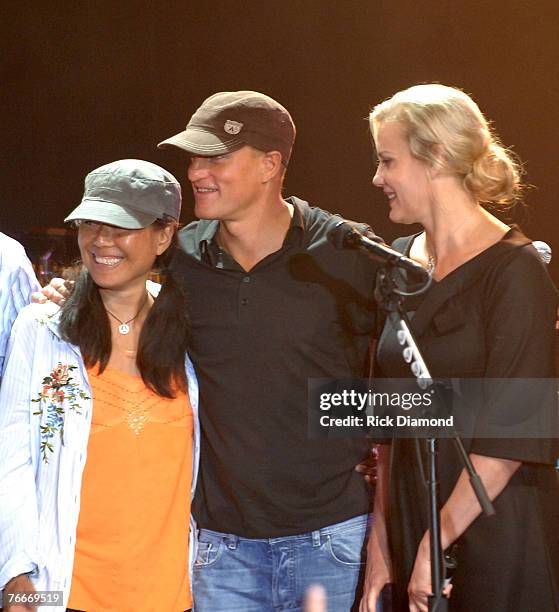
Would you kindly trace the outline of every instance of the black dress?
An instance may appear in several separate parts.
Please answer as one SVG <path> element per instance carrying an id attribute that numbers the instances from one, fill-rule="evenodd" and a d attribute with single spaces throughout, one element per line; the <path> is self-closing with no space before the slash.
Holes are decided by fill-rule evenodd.
<path id="1" fill-rule="evenodd" d="M 514 227 L 500 241 L 437 282 L 421 298 L 409 298 L 406 308 L 412 320 L 411 325 L 431 372 L 435 377 L 544 378 L 555 376 L 554 354 L 557 293 L 542 262 L 527 238 Z M 559 487 L 553 466 L 559 454 L 556 439 L 496 439 L 478 438 L 463 441 L 470 453 L 522 461 L 522 465 L 494 502 L 496 513 L 494 517 L 479 516 L 456 543 L 454 553 L 458 566 L 453 575 L 454 586 L 449 605 L 451 611 L 478 612 L 548 612 L 559 610 Z M 391 472 L 391 510 L 388 525 L 396 585 L 394 610 L 408 610 L 406 591 L 419 542 L 428 527 L 427 492 L 419 467 L 418 454 L 423 455 L 423 445 L 407 438 L 392 441 Z M 401 378 L 410 376 L 409 367 L 403 360 L 391 324 L 387 322 L 379 341 L 377 357 L 380 375 Z M 441 503 L 448 498 L 462 469 L 459 457 L 451 440 L 440 440 Z M 524 408 L 529 414 L 555 421 L 557 409 L 556 402 L 539 402 L 535 400 Z M 394 247 L 408 253 L 414 236 L 396 240 Z M 506 410 L 507 401 L 505 397 L 496 410 Z"/>

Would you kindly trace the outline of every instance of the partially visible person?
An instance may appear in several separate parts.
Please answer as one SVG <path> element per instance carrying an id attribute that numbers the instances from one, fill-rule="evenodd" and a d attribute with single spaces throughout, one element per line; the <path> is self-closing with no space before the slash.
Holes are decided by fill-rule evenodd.
<path id="1" fill-rule="evenodd" d="M 383 190 L 388 199 L 390 220 L 402 224 L 420 223 L 424 231 L 395 241 L 394 247 L 419 262 L 433 274 L 433 283 L 425 293 L 404 302 L 419 346 L 434 378 L 551 379 L 555 376 L 554 333 L 558 295 L 536 250 L 517 227 L 508 227 L 487 210 L 488 205 L 506 206 L 515 200 L 520 184 L 518 166 L 495 136 L 475 102 L 459 89 L 432 84 L 410 87 L 375 107 L 369 119 L 379 161 L 373 184 Z M 557 396 L 551 387 L 530 383 L 530 401 L 519 400 L 515 385 L 485 383 L 483 403 L 476 407 L 474 439 L 465 440 L 466 449 L 497 511 L 493 518 L 483 515 L 452 440 L 440 440 L 441 532 L 443 549 L 453 548 L 457 566 L 453 573 L 449 609 L 455 612 L 507 612 L 511 610 L 559 610 L 559 490 L 553 468 L 557 452 Z M 394 610 L 426 611 L 431 587 L 427 489 L 422 474 L 426 460 L 423 446 L 416 440 L 396 439 L 379 449 L 374 528 L 368 548 L 368 566 L 362 612 L 373 610 L 384 583 L 394 581 Z M 381 375 L 399 378 L 411 376 L 392 325 L 388 320 L 378 343 L 377 364 Z M 540 433 L 555 439 L 522 439 L 529 425 L 540 424 Z M 488 434 L 490 425 L 499 424 L 500 439 L 476 436 L 475 432 Z"/>
<path id="2" fill-rule="evenodd" d="M 24 248 L 19 242 L 0 232 L 0 382 L 1 382 L 7 346 L 12 326 L 20 310 L 29 303 L 33 292 L 41 290 L 31 263 L 27 257 Z"/>
<path id="3" fill-rule="evenodd" d="M 304 612 L 327 612 L 327 601 L 325 588 L 319 585 L 312 585 L 307 591 L 306 596 L 305 594 Z"/>
<path id="4" fill-rule="evenodd" d="M 61 309 L 52 303 L 34 304 L 22 310 L 13 327 L 0 396 L 0 586 L 4 591 L 4 612 L 15 612 L 34 608 L 10 602 L 12 594 L 47 590 L 62 591 L 62 606 L 78 611 L 111 610 L 120 612 L 183 611 L 192 608 L 189 569 L 189 517 L 198 464 L 197 380 L 188 355 L 189 329 L 185 294 L 168 267 L 174 252 L 181 201 L 180 184 L 161 167 L 142 160 L 119 160 L 91 172 L 86 178 L 83 200 L 65 220 L 77 223 L 82 266 L 72 294 Z M 162 290 L 155 300 L 146 290 L 146 281 L 155 265 L 161 270 Z M 41 610 L 60 610 L 54 606 L 43 606 Z"/>

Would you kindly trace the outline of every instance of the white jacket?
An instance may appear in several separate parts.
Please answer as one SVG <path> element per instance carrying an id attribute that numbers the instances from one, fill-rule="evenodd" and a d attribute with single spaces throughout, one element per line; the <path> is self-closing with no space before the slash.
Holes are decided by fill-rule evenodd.
<path id="1" fill-rule="evenodd" d="M 76 533 L 80 503 L 80 491 L 92 416 L 91 390 L 79 348 L 61 340 L 58 329 L 58 307 L 53 304 L 31 304 L 22 310 L 13 327 L 0 394 L 0 590 L 14 576 L 28 572 L 37 590 L 63 591 L 63 610 L 67 606 L 72 574 Z M 78 409 L 71 408 L 71 399 L 65 396 L 63 407 L 63 442 L 58 432 L 48 440 L 54 448 L 48 452 L 48 464 L 41 457 L 41 427 L 49 425 L 49 412 L 41 402 L 36 401 L 43 389 L 43 380 L 59 365 L 77 367 L 70 372 L 71 383 L 64 389 L 74 396 Z M 185 364 L 194 425 L 192 497 L 195 489 L 199 460 L 198 386 L 192 362 L 186 355 Z M 195 557 L 194 523 L 191 518 L 190 568 Z M 43 612 L 58 612 L 61 607 L 41 606 Z M 50 425 L 57 416 L 50 410 Z M 35 414 L 41 406 L 44 413 L 40 416 Z"/>

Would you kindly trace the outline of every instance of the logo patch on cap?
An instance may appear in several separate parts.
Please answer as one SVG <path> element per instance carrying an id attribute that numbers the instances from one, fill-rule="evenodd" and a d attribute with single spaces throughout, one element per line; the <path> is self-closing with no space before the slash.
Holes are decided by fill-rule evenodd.
<path id="1" fill-rule="evenodd" d="M 239 122 L 231 120 L 227 120 L 224 125 L 223 128 L 226 133 L 233 135 L 239 134 L 244 125 L 242 122 Z"/>

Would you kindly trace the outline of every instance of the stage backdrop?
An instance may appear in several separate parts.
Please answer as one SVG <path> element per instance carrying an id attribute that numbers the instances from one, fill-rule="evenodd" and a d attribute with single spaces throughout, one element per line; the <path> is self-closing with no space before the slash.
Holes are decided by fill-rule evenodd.
<path id="1" fill-rule="evenodd" d="M 144 158 L 168 167 L 182 181 L 185 193 L 184 222 L 192 218 L 192 198 L 186 178 L 186 159 L 154 148 L 158 141 L 180 130 L 201 101 L 216 90 L 256 89 L 277 98 L 291 111 L 299 131 L 286 186 L 286 194 L 296 194 L 319 206 L 371 224 L 387 241 L 410 230 L 387 221 L 387 205 L 381 192 L 371 187 L 374 163 L 365 117 L 374 103 L 411 84 L 434 81 L 460 86 L 472 94 L 493 122 L 504 143 L 512 146 L 524 161 L 527 181 L 535 186 L 526 193 L 526 205 L 515 217 L 531 237 L 551 243 L 559 262 L 557 199 L 559 184 L 557 144 L 559 101 L 559 13 L 556 0 L 525 2 L 518 0 L 444 2 L 391 0 L 286 0 L 276 3 L 248 0 L 207 2 L 90 2 L 3 3 L 1 23 L 2 155 L 0 190 L 0 229 L 26 240 L 30 226 L 61 226 L 64 215 L 80 200 L 84 174 L 101 164 L 123 157 Z M 550 266 L 558 281 L 559 263 Z"/>

